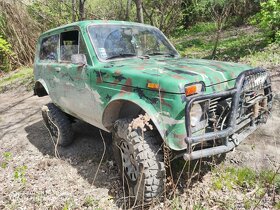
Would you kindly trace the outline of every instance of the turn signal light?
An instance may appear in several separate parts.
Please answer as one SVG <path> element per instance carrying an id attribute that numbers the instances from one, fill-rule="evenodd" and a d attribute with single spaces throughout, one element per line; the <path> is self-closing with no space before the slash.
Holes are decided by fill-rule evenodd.
<path id="1" fill-rule="evenodd" d="M 203 88 L 203 87 L 202 83 L 195 83 L 197 84 L 192 84 L 188 86 L 185 86 L 185 95 L 188 96 L 196 94 L 201 92 Z"/>
<path id="2" fill-rule="evenodd" d="M 153 89 L 159 89 L 159 84 L 153 83 L 148 83 L 147 86 L 148 88 Z"/>
<path id="3" fill-rule="evenodd" d="M 185 88 L 185 92 L 186 96 L 192 95 L 197 93 L 197 85 L 193 85 L 189 86 Z"/>

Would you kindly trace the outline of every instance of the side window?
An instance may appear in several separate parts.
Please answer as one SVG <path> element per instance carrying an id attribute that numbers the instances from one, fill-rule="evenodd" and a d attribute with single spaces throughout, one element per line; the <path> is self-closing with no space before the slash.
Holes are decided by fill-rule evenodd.
<path id="1" fill-rule="evenodd" d="M 69 32 L 65 32 L 61 33 L 60 47 L 61 61 L 71 62 L 71 56 L 74 54 L 78 54 L 79 52 L 78 48 L 79 40 L 79 31 L 67 31 Z"/>
<path id="2" fill-rule="evenodd" d="M 53 61 L 57 61 L 58 57 L 57 49 L 58 47 L 59 35 L 54 35 L 43 39 L 41 43 L 40 54 L 40 60 L 46 60 Z"/>

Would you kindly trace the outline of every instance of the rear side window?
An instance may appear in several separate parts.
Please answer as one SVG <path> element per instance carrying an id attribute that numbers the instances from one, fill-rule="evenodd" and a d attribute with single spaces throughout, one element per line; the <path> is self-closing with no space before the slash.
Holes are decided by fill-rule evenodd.
<path id="1" fill-rule="evenodd" d="M 59 39 L 59 35 L 54 35 L 43 39 L 41 43 L 40 54 L 40 60 L 58 61 L 58 54 L 57 50 L 58 50 Z"/>
<path id="2" fill-rule="evenodd" d="M 67 61 L 71 62 L 71 56 L 79 53 L 79 47 L 78 49 L 79 43 L 79 32 L 77 31 L 67 31 L 69 32 L 65 32 L 61 33 L 60 49 L 61 55 L 61 61 Z"/>

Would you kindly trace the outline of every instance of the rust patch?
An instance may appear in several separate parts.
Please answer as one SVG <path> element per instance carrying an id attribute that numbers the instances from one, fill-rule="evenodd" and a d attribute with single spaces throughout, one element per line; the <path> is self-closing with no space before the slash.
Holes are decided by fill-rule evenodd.
<path id="1" fill-rule="evenodd" d="M 123 87 L 122 87 L 120 92 L 120 96 L 122 96 L 127 92 L 132 92 L 132 80 L 129 78 L 128 78 L 125 83 Z"/>
<path id="2" fill-rule="evenodd" d="M 144 70 L 146 68 L 143 66 L 139 66 L 134 69 L 138 70 Z"/>
<path id="3" fill-rule="evenodd" d="M 170 108 L 172 107 L 171 104 L 167 103 L 164 99 L 165 92 L 164 94 L 164 92 L 160 92 L 159 97 L 160 95 L 160 102 L 163 103 L 161 104 Z M 161 89 L 161 91 L 164 91 L 164 89 Z"/>

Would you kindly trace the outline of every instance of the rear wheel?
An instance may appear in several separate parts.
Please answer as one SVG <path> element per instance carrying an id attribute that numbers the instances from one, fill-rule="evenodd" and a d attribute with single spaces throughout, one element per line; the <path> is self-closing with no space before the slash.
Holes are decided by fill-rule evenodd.
<path id="1" fill-rule="evenodd" d="M 116 161 L 123 181 L 127 188 L 129 196 L 134 198 L 139 201 L 149 202 L 156 197 L 160 197 L 164 191 L 165 175 L 165 170 L 162 151 L 161 150 L 161 145 L 156 144 L 158 143 L 159 134 L 154 131 L 145 131 L 143 137 L 140 129 L 128 131 L 130 130 L 128 128 L 131 120 L 127 119 L 117 120 L 115 125 L 115 129 L 113 133 L 113 149 Z"/>
<path id="2" fill-rule="evenodd" d="M 50 103 L 42 107 L 42 116 L 44 120 L 45 124 L 49 130 L 52 136 L 52 137 L 57 145 L 65 147 L 71 144 L 73 140 L 73 135 L 72 124 L 70 118 L 62 111 L 56 106 L 52 103 Z"/>

